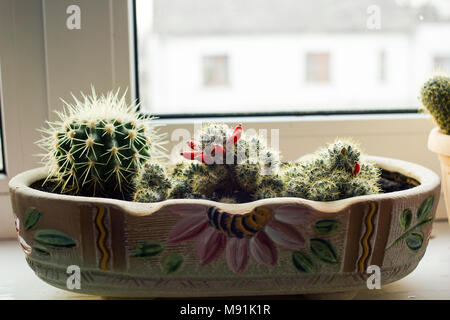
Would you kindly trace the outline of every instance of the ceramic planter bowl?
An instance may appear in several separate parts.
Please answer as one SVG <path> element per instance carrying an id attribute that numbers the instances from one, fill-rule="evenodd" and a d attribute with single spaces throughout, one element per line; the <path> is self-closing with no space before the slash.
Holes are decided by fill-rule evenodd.
<path id="1" fill-rule="evenodd" d="M 450 135 L 443 134 L 437 127 L 430 132 L 428 142 L 428 148 L 439 155 L 439 158 L 441 167 L 443 186 L 444 191 L 447 214 L 449 218 L 449 224 L 450 222 Z"/>
<path id="2" fill-rule="evenodd" d="M 305 294 L 339 292 L 366 288 L 367 266 L 376 265 L 381 268 L 381 283 L 386 284 L 404 277 L 416 268 L 427 246 L 439 197 L 440 183 L 438 176 L 430 170 L 412 163 L 385 158 L 371 157 L 379 166 L 395 175 L 401 173 L 418 186 L 409 189 L 390 193 L 356 197 L 332 202 L 318 202 L 295 198 L 282 198 L 266 199 L 244 204 L 226 204 L 203 200 L 169 200 L 154 204 L 135 203 L 110 199 L 79 197 L 48 193 L 29 188 L 31 184 L 45 177 L 46 171 L 42 169 L 27 171 L 10 180 L 10 189 L 19 240 L 26 254 L 26 260 L 37 276 L 52 285 L 67 290 L 68 266 L 73 265 L 79 266 L 81 271 L 81 292 L 95 295 L 123 297 L 183 297 Z"/>

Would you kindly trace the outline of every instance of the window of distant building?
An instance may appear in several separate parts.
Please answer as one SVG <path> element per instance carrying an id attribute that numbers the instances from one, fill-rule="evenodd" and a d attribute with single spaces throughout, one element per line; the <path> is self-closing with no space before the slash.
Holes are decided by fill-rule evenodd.
<path id="1" fill-rule="evenodd" d="M 330 53 L 306 53 L 306 82 L 311 83 L 326 83 L 330 82 Z"/>
<path id="2" fill-rule="evenodd" d="M 444 71 L 448 73 L 450 73 L 450 55 L 448 56 L 438 56 L 434 57 L 434 69 L 437 71 Z"/>
<path id="3" fill-rule="evenodd" d="M 229 59 L 227 55 L 209 55 L 203 57 L 203 85 L 206 87 L 224 87 L 229 86 Z"/>
<path id="4" fill-rule="evenodd" d="M 378 82 L 381 84 L 385 84 L 387 81 L 386 59 L 386 52 L 383 50 L 379 52 L 378 57 Z"/>

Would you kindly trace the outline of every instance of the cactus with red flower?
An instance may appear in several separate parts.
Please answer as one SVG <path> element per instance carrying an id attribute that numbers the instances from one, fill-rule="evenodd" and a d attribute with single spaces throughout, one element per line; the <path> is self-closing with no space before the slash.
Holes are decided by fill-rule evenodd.
<path id="1" fill-rule="evenodd" d="M 257 136 L 246 135 L 241 124 L 233 128 L 221 123 L 209 123 L 202 126 L 197 139 L 186 142 L 186 150 L 181 153 L 181 161 L 166 175 L 160 167 L 153 165 L 146 165 L 140 175 L 141 181 L 136 184 L 135 201 L 146 202 L 153 202 L 165 199 L 200 198 L 229 203 L 239 203 L 268 198 L 281 197 L 296 197 L 319 201 L 332 201 L 355 196 L 378 193 L 380 189 L 378 184 L 380 169 L 364 159 L 357 145 L 345 140 L 338 140 L 327 147 L 294 163 L 282 164 L 279 172 L 279 153 L 268 148 L 265 142 Z"/>
<path id="2" fill-rule="evenodd" d="M 349 141 L 341 140 L 337 140 L 326 148 L 320 150 L 314 154 L 301 159 L 297 163 L 286 165 L 283 169 L 283 178 L 285 185 L 283 196 L 294 197 L 299 197 L 319 201 L 332 201 L 362 195 L 380 193 L 380 188 L 378 182 L 381 170 L 363 158 L 357 145 Z"/>
<path id="3" fill-rule="evenodd" d="M 281 196 L 283 185 L 281 180 L 277 173 L 279 158 L 278 152 L 269 149 L 264 141 L 259 137 L 246 135 L 241 124 L 231 128 L 222 123 L 207 123 L 202 126 L 197 139 L 188 141 L 186 146 L 186 150 L 181 153 L 182 161 L 173 168 L 171 174 L 171 186 L 168 192 L 168 198 L 204 198 L 219 201 L 234 202 L 245 202 L 262 198 Z M 138 185 L 139 194 L 151 194 Z M 146 197 L 134 197 L 139 201 L 146 201 Z"/>

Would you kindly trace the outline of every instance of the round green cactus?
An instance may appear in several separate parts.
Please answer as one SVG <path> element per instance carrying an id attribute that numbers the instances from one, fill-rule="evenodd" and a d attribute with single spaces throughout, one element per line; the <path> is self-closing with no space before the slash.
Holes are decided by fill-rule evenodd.
<path id="1" fill-rule="evenodd" d="M 75 104 L 66 104 L 66 111 L 58 113 L 59 120 L 49 123 L 49 128 L 43 129 L 44 137 L 37 143 L 47 152 L 43 157 L 43 162 L 49 169 L 48 179 L 57 181 L 57 186 L 62 192 L 74 194 L 108 196 L 115 194 L 123 194 L 129 192 L 134 178 L 147 160 L 161 157 L 161 137 L 153 127 L 149 125 L 150 118 L 139 115 L 135 105 L 127 105 L 125 98 L 125 94 L 119 97 L 119 92 L 110 92 L 106 95 L 97 96 L 93 88 L 91 97 L 83 94 L 84 101 L 80 101 L 74 97 Z"/>
<path id="2" fill-rule="evenodd" d="M 443 75 L 437 75 L 426 81 L 421 90 L 421 97 L 422 103 L 432 116 L 443 133 L 449 135 L 450 133 L 450 77 Z"/>

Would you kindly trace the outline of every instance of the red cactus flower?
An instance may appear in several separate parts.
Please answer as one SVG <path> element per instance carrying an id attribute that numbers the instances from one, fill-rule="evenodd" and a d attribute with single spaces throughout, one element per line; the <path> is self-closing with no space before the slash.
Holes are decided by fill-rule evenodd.
<path id="1" fill-rule="evenodd" d="M 227 145 L 232 144 L 236 145 L 241 136 L 243 130 L 242 125 L 238 124 L 240 125 L 236 126 L 232 134 L 227 140 Z"/>
<path id="2" fill-rule="evenodd" d="M 197 143 L 194 142 L 196 141 L 191 140 L 189 141 L 188 142 L 188 147 L 189 145 L 190 149 L 195 150 L 197 147 Z"/>
<path id="3" fill-rule="evenodd" d="M 357 162 L 356 161 L 353 171 L 353 175 L 356 176 L 360 171 L 360 164 Z"/>
<path id="4" fill-rule="evenodd" d="M 192 151 L 182 152 L 181 155 L 185 158 L 189 160 L 197 160 L 203 163 L 212 164 L 213 160 L 210 156 L 203 152 L 199 151 L 194 151 L 197 149 L 198 143 L 192 140 L 186 142 Z M 227 146 L 232 144 L 236 145 L 241 137 L 243 130 L 242 126 L 240 123 L 233 131 L 232 135 L 227 139 L 226 144 Z M 214 157 L 218 154 L 225 156 L 226 150 L 223 145 L 218 144 L 214 144 L 210 149 L 210 154 Z"/>

